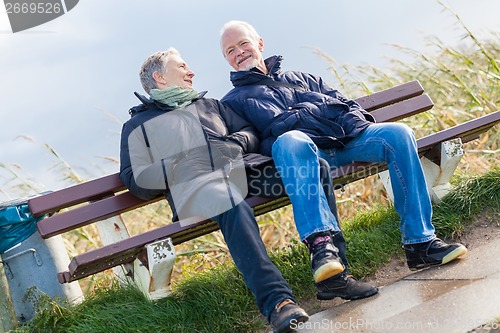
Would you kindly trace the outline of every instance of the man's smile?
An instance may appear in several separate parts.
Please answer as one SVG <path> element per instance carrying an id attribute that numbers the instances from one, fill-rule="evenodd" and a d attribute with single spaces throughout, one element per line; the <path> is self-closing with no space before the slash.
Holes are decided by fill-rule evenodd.
<path id="1" fill-rule="evenodd" d="M 252 57 L 251 55 L 243 55 L 242 57 L 237 60 L 237 65 L 239 65 L 248 59 Z"/>

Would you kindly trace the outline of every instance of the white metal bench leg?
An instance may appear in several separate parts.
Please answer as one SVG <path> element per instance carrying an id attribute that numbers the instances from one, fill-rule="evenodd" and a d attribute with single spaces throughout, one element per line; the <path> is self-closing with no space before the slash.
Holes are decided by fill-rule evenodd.
<path id="1" fill-rule="evenodd" d="M 126 226 L 120 216 L 115 216 L 102 221 L 98 221 L 96 224 L 97 229 L 102 242 L 103 246 L 107 245 L 129 238 L 130 236 Z M 133 273 L 133 264 L 126 264 L 113 267 L 113 271 L 116 277 L 119 279 L 120 283 L 127 283 L 131 281 Z"/>
<path id="2" fill-rule="evenodd" d="M 132 282 L 136 284 L 140 290 L 151 299 L 156 299 L 166 297 L 171 292 L 170 285 L 170 281 L 171 275 L 176 258 L 175 249 L 170 238 L 166 238 L 146 245 L 147 254 L 149 269 L 142 264 L 140 260 L 136 259 L 133 263 L 117 266 L 113 268 L 114 273 L 121 283 L 128 283 Z M 121 217 L 117 216 L 96 223 L 103 245 L 108 245 L 130 237 L 127 229 Z"/>
<path id="3" fill-rule="evenodd" d="M 449 193 L 451 189 L 450 180 L 461 159 L 464 154 L 463 145 L 461 139 L 457 138 L 452 140 L 441 143 L 439 161 L 432 161 L 425 157 L 420 158 L 423 167 L 430 196 L 432 201 L 438 203 L 440 202 L 442 197 Z"/>
<path id="4" fill-rule="evenodd" d="M 149 269 L 147 270 L 137 259 L 134 268 L 134 279 L 136 283 L 147 296 L 152 300 L 166 297 L 171 293 L 170 282 L 172 273 L 176 258 L 175 248 L 174 247 L 171 238 L 167 238 L 146 245 L 147 254 Z"/>
<path id="5" fill-rule="evenodd" d="M 379 177 L 383 185 L 386 190 L 388 196 L 393 203 L 394 201 L 394 196 L 390 179 L 389 171 L 387 170 L 379 173 L 378 174 Z"/>
<path id="6" fill-rule="evenodd" d="M 442 197 L 448 193 L 451 189 L 450 180 L 461 159 L 464 154 L 463 145 L 461 139 L 458 138 L 441 143 L 440 148 L 436 157 L 431 159 L 424 157 L 420 159 L 423 168 L 428 190 L 432 201 L 436 203 L 440 202 Z M 378 174 L 387 192 L 390 199 L 394 202 L 394 197 L 390 180 L 389 173 L 387 170 Z"/>

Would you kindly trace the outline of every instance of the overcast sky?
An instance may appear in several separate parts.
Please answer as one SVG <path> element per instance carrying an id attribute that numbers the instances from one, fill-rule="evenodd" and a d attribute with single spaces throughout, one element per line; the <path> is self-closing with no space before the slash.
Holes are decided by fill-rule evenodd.
<path id="1" fill-rule="evenodd" d="M 132 91 L 143 92 L 138 79 L 138 70 L 145 58 L 153 52 L 175 46 L 196 74 L 193 88 L 208 91 L 208 97 L 221 98 L 231 87 L 229 80 L 230 68 L 222 57 L 219 46 L 219 30 L 230 19 L 245 20 L 253 24 L 264 39 L 266 56 L 281 54 L 285 57 L 284 69 L 302 70 L 323 76 L 327 82 L 333 81 L 333 75 L 327 71 L 327 64 L 311 51 L 310 47 L 317 47 L 331 56 L 340 64 L 384 66 L 386 56 L 397 56 L 397 52 L 388 44 L 397 44 L 425 52 L 425 36 L 434 35 L 451 45 L 459 44 L 463 31 L 458 28 L 455 19 L 434 0 L 355 0 L 261 1 L 238 2 L 223 0 L 204 1 L 132 0 L 81 0 L 73 10 L 54 20 L 23 32 L 13 34 L 4 8 L 0 3 L 0 100 L 1 104 L 0 165 L 21 165 L 20 174 L 37 184 L 39 190 L 54 190 L 68 185 L 53 167 L 58 161 L 42 145 L 49 145 L 78 172 L 87 179 L 118 172 L 118 165 L 108 162 L 105 157 L 118 158 L 121 124 L 128 119 L 128 109 L 137 103 Z M 500 31 L 500 0 L 447 0 L 448 4 L 475 34 L 486 37 L 492 31 Z M 9 173 L 0 167 L 0 202 L 19 195 L 10 189 Z"/>

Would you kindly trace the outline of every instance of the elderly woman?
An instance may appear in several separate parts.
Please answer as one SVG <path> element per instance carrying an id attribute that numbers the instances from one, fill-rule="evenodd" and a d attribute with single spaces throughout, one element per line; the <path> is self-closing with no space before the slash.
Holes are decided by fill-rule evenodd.
<path id="1" fill-rule="evenodd" d="M 123 125 L 121 141 L 120 166 L 120 178 L 133 194 L 146 200 L 165 194 L 174 214 L 174 220 L 197 216 L 215 220 L 220 228 L 237 267 L 241 272 L 248 287 L 255 297 L 258 308 L 271 324 L 275 332 L 288 332 L 291 325 L 309 320 L 307 313 L 297 305 L 290 288 L 275 265 L 270 260 L 259 233 L 259 229 L 251 207 L 243 200 L 248 193 L 247 178 L 245 166 L 250 161 L 257 166 L 271 159 L 252 153 L 257 151 L 259 142 L 252 126 L 230 109 L 213 99 L 205 98 L 192 88 L 194 74 L 176 50 L 172 48 L 166 51 L 153 54 L 144 63 L 140 72 L 141 82 L 150 99 L 135 93 L 142 103 L 130 109 L 131 118 Z"/>

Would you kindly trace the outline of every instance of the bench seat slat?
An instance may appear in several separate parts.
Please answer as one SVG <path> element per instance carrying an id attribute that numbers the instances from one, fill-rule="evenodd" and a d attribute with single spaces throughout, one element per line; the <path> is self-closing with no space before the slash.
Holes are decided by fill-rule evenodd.
<path id="1" fill-rule="evenodd" d="M 145 245 L 160 239 L 167 237 L 171 237 L 174 245 L 178 244 L 203 234 L 207 234 L 218 229 L 217 225 L 213 222 L 207 220 L 190 224 L 188 219 L 183 226 L 179 222 L 170 224 L 129 238 L 80 255 L 73 258 L 69 266 L 69 273 L 72 279 L 76 278 L 79 279 L 96 273 L 103 270 L 102 267 L 112 267 L 133 261 L 137 255 Z"/>

